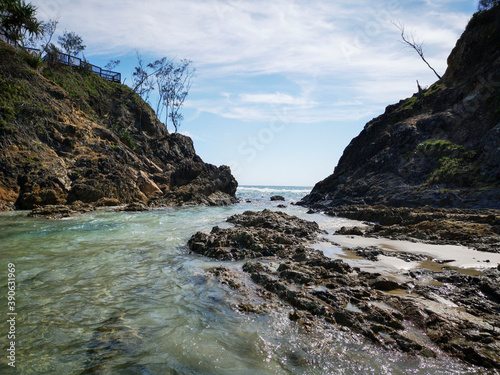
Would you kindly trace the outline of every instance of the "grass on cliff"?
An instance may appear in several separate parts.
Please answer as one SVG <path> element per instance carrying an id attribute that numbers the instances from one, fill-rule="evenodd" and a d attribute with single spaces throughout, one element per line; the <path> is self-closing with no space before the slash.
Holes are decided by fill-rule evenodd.
<path id="1" fill-rule="evenodd" d="M 114 131 L 123 143 L 134 150 L 138 148 L 134 136 L 137 131 L 137 124 L 141 125 L 141 121 L 147 121 L 145 114 L 149 112 L 149 119 L 154 111 L 140 96 L 127 86 L 114 82 L 107 81 L 87 69 L 80 69 L 59 64 L 51 65 L 22 51 L 18 51 L 9 45 L 0 41 L 0 134 L 33 134 L 33 131 L 43 133 L 48 123 L 56 123 L 60 121 L 57 100 L 71 101 L 72 106 L 82 110 L 88 118 Z M 51 85 L 47 80 L 57 85 Z"/>
<path id="2" fill-rule="evenodd" d="M 418 145 L 414 155 L 421 158 L 431 158 L 436 160 L 436 167 L 427 180 L 427 184 L 440 184 L 458 186 L 473 186 L 482 180 L 479 170 L 479 164 L 477 161 L 477 151 L 470 150 L 461 145 L 453 143 L 449 141 L 440 139 L 430 139 Z"/>
<path id="3" fill-rule="evenodd" d="M 36 72 L 29 68 L 26 68 L 29 57 L 27 53 L 18 52 L 8 45 L 2 42 L 0 46 L 0 129 L 9 133 L 17 132 L 16 122 L 20 117 L 29 117 L 29 111 L 34 109 L 35 113 L 44 112 L 40 104 L 32 94 L 30 89 L 30 85 Z"/>

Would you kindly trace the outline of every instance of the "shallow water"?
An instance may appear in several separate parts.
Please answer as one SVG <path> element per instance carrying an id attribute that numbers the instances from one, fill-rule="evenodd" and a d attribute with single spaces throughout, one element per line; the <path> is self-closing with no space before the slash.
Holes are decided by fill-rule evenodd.
<path id="1" fill-rule="evenodd" d="M 316 220 L 330 229 L 353 223 L 346 220 L 306 214 L 306 209 L 290 205 L 290 200 L 297 200 L 307 192 L 308 188 L 246 188 L 238 190 L 243 202 L 232 207 L 211 207 L 172 208 L 140 213 L 116 213 L 112 211 L 99 211 L 63 220 L 27 219 L 26 212 L 0 213 L 0 311 L 3 322 L 0 326 L 0 341 L 2 349 L 7 349 L 7 263 L 16 264 L 16 370 L 12 372 L 4 355 L 0 360 L 0 373 L 37 374 L 366 374 L 474 374 L 481 371 L 446 357 L 437 360 L 420 359 L 382 351 L 360 338 L 332 328 L 306 334 L 288 318 L 289 308 L 284 308 L 269 315 L 241 314 L 230 307 L 240 298 L 231 290 L 206 275 L 206 270 L 224 263 L 189 253 L 185 243 L 197 230 L 208 231 L 215 225 L 225 225 L 225 217 L 251 209 L 273 208 L 284 202 L 269 202 L 270 195 L 281 194 L 287 198 L 285 211 L 310 220 Z M 238 270 L 240 265 L 230 264 Z"/>

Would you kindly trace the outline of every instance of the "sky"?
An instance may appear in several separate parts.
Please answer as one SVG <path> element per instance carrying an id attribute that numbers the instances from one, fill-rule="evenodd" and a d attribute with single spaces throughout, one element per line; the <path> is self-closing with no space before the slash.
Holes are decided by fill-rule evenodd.
<path id="1" fill-rule="evenodd" d="M 240 185 L 312 186 L 332 173 L 345 148 L 369 120 L 383 113 L 386 106 L 413 95 L 417 90 L 416 80 L 425 88 L 438 79 L 413 50 L 401 43 L 400 34 L 392 22 L 401 22 L 416 41 L 423 44 L 425 57 L 440 75 L 445 73 L 448 56 L 477 7 L 477 0 L 232 0 L 30 0 L 38 9 L 38 17 L 43 20 L 59 19 L 56 38 L 66 30 L 75 32 L 81 36 L 86 46 L 84 56 L 93 64 L 103 66 L 112 59 L 122 61 L 114 70 L 121 72 L 126 84 L 131 84 L 131 75 L 137 63 L 138 52 L 146 63 L 163 57 L 192 60 L 196 75 L 182 112 L 185 118 L 178 131 L 192 138 L 197 152 L 205 162 L 217 165 L 229 165 Z M 166 126 L 172 132 L 171 123 Z"/>

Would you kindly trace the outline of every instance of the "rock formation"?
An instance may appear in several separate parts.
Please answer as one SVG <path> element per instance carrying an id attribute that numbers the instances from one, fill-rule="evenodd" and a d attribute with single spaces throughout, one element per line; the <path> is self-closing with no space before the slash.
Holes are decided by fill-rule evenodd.
<path id="1" fill-rule="evenodd" d="M 385 113 L 369 122 L 358 136 L 354 138 L 345 150 L 333 174 L 317 184 L 309 195 L 301 201 L 305 206 L 330 207 L 342 204 L 383 204 L 391 206 L 420 206 L 476 208 L 500 208 L 500 7 L 496 6 L 491 10 L 475 14 L 448 59 L 448 67 L 443 78 L 421 93 L 387 107 Z"/>
<path id="2" fill-rule="evenodd" d="M 199 254 L 224 261 L 246 261 L 240 269 L 250 276 L 254 285 L 247 284 L 243 273 L 233 267 L 218 266 L 208 272 L 243 297 L 243 302 L 234 306 L 235 310 L 245 313 L 265 313 L 284 303 L 292 309 L 288 317 L 307 329 L 325 322 L 348 332 L 361 335 L 376 344 L 388 349 L 426 357 L 438 357 L 442 355 L 439 350 L 473 364 L 494 370 L 500 368 L 500 327 L 499 322 L 500 270 L 489 269 L 479 276 L 470 276 L 446 269 L 436 272 L 420 269 L 408 271 L 396 278 L 364 271 L 339 259 L 334 260 L 327 257 L 320 251 L 307 246 L 307 241 L 313 242 L 322 232 L 317 224 L 278 212 L 265 210 L 261 212 L 248 212 L 230 217 L 227 221 L 234 224 L 233 228 L 222 229 L 214 226 L 210 234 L 199 232 L 192 236 L 188 244 L 191 250 Z M 379 255 L 398 257 L 405 261 L 426 260 L 424 255 L 395 252 L 383 252 L 375 248 L 358 248 L 356 254 L 375 261 Z M 261 298 L 251 298 L 257 294 Z"/>
<path id="3" fill-rule="evenodd" d="M 178 134 L 170 134 L 149 106 L 127 86 L 106 81 L 91 72 L 65 66 L 41 66 L 36 58 L 0 42 L 0 209 L 31 209 L 36 206 L 71 204 L 78 201 L 85 203 L 109 202 L 122 204 L 137 202 L 151 206 L 195 204 L 220 205 L 234 203 L 237 184 L 228 167 L 206 164 L 195 152 L 191 138 Z"/>

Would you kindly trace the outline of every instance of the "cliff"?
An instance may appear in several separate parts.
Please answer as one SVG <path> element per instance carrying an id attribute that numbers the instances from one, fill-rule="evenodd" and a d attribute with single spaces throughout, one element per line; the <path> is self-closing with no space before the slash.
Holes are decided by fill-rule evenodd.
<path id="1" fill-rule="evenodd" d="M 222 205 L 234 203 L 237 184 L 228 167 L 206 164 L 195 152 L 191 138 L 178 134 L 170 134 L 147 104 L 127 86 L 107 81 L 88 71 L 60 65 L 41 66 L 39 60 L 0 42 L 0 209 L 30 209 L 38 205 L 70 204 L 76 201 L 97 205 L 138 202 L 152 206 L 193 204 Z"/>
<path id="2" fill-rule="evenodd" d="M 333 174 L 317 184 L 309 195 L 302 199 L 301 204 L 320 207 L 331 207 L 344 204 L 383 204 L 393 206 L 422 206 L 474 208 L 500 208 L 500 6 L 475 14 L 448 58 L 448 67 L 443 78 L 424 91 L 387 108 L 384 114 L 370 121 L 345 150 Z"/>

